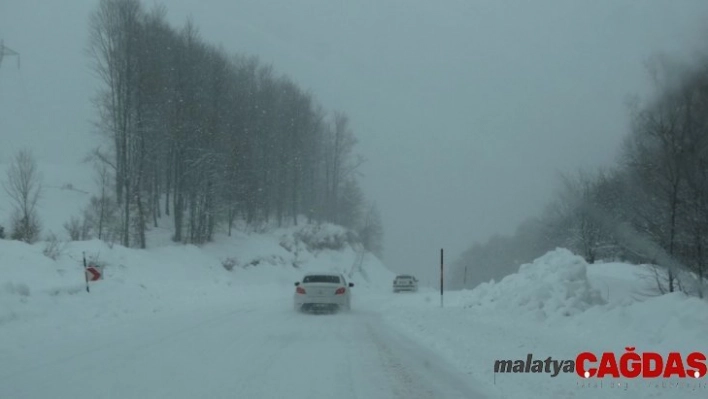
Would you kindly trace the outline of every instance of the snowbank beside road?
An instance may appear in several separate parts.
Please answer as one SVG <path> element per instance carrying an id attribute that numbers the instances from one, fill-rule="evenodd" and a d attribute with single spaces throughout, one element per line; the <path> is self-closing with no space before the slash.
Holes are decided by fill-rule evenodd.
<path id="1" fill-rule="evenodd" d="M 261 234 L 238 232 L 232 237 L 222 237 L 202 247 L 172 244 L 144 250 L 128 249 L 118 245 L 112 246 L 97 240 L 62 244 L 61 255 L 54 261 L 43 254 L 46 243 L 28 244 L 0 239 L 0 327 L 12 321 L 43 317 L 59 324 L 62 317 L 73 319 L 112 317 L 127 313 L 148 313 L 203 306 L 206 302 L 221 303 L 228 301 L 254 301 L 265 296 L 278 297 L 285 295 L 283 306 L 289 308 L 294 283 L 307 271 L 316 270 L 338 271 L 348 275 L 357 262 L 357 252 L 345 242 L 338 248 L 308 248 L 298 237 L 303 230 L 310 231 L 312 226 L 277 229 Z M 382 292 L 394 276 L 373 255 L 367 254 L 351 276 L 358 291 Z M 95 260 L 104 265 L 104 279 L 90 285 L 91 293 L 86 293 L 83 269 L 83 252 L 89 261 Z M 330 225 L 318 226 L 318 239 L 330 242 L 338 239 L 341 229 Z M 159 230 L 153 232 L 152 241 L 160 241 L 154 234 L 160 234 Z M 284 242 L 293 243 L 289 248 Z"/>
<path id="2" fill-rule="evenodd" d="M 530 264 L 522 265 L 517 273 L 507 276 L 498 283 L 492 282 L 482 284 L 468 294 L 467 307 L 475 307 L 490 308 L 514 317 L 531 317 L 541 321 L 579 314 L 593 306 L 604 303 L 599 291 L 590 286 L 587 273 L 587 265 L 582 258 L 575 256 L 568 250 L 558 249 L 539 258 Z"/>
<path id="3" fill-rule="evenodd" d="M 169 244 L 169 230 L 154 229 L 149 240 L 166 244 L 145 250 L 128 249 L 118 245 L 112 246 L 97 240 L 63 244 L 55 261 L 43 254 L 46 242 L 33 245 L 0 239 L 0 356 L 0 379 L 3 393 L 43 388 L 48 393 L 53 378 L 62 381 L 62 390 L 84 387 L 83 372 L 89 370 L 111 381 L 130 386 L 141 380 L 132 374 L 131 361 L 167 338 L 180 337 L 186 332 L 200 332 L 204 326 L 231 319 L 233 324 L 253 335 L 252 320 L 240 325 L 239 320 L 248 312 L 265 312 L 259 322 L 273 315 L 292 314 L 293 283 L 309 270 L 352 272 L 355 311 L 361 311 L 359 303 L 365 296 L 383 292 L 394 276 L 374 257 L 368 254 L 360 263 L 356 251 L 346 244 L 339 248 L 308 248 L 296 237 L 302 226 L 261 233 L 235 232 L 233 237 L 222 237 L 203 247 Z M 86 292 L 83 270 L 83 254 L 103 265 L 104 279 L 90 284 L 90 292 Z M 235 331 L 219 331 L 214 344 L 201 344 L 212 349 L 224 344 L 234 344 L 241 351 L 253 344 Z M 324 225 L 317 228 L 317 238 L 329 243 L 338 240 L 339 228 Z M 193 353 L 186 347 L 184 351 L 165 352 L 161 355 L 188 359 Z M 66 371 L 63 366 L 74 361 L 73 365 L 87 363 L 80 373 Z M 150 377 L 167 381 L 175 375 L 157 370 Z M 121 376 L 106 371 L 121 364 L 130 372 Z M 37 370 L 42 387 L 26 383 Z M 197 391 L 210 388 L 196 383 L 189 388 Z M 133 391 L 128 396 L 142 395 L 146 392 Z M 165 367 L 174 366 L 158 359 L 158 363 Z M 285 322 L 277 319 L 269 321 L 275 325 Z M 130 351 L 124 356 L 119 348 L 126 348 Z M 250 365 L 252 360 L 242 359 L 242 364 Z M 292 247 L 280 245 L 287 242 L 293 243 Z M 330 230 L 335 237 L 327 237 Z M 6 397 L 23 397 L 13 394 Z"/>
<path id="4" fill-rule="evenodd" d="M 708 352 L 704 337 L 708 336 L 708 305 L 702 300 L 675 294 L 656 297 L 644 296 L 651 288 L 651 272 L 640 266 L 612 263 L 590 265 L 563 248 L 547 254 L 500 281 L 484 284 L 472 291 L 446 292 L 444 306 L 441 310 L 438 292 L 422 288 L 419 293 L 391 294 L 390 285 L 394 275 L 370 254 L 359 263 L 358 254 L 346 241 L 346 231 L 333 225 L 287 227 L 263 233 L 249 233 L 241 230 L 202 247 L 169 244 L 168 230 L 154 229 L 149 241 L 166 244 L 143 251 L 92 241 L 68 243 L 56 261 L 43 255 L 44 243 L 34 245 L 0 240 L 0 352 L 9 359 L 20 359 L 30 355 L 40 357 L 45 350 L 69 356 L 80 351 L 80 347 L 52 347 L 52 343 L 30 350 L 48 334 L 64 338 L 76 333 L 100 334 L 128 320 L 174 320 L 178 314 L 194 315 L 197 324 L 204 309 L 261 309 L 264 302 L 283 305 L 283 312 L 289 311 L 294 282 L 307 271 L 326 270 L 351 274 L 356 287 L 354 311 L 382 319 L 385 325 L 409 336 L 470 376 L 470 380 L 485 386 L 479 389 L 506 398 L 588 398 L 605 397 L 628 398 L 694 398 L 708 395 L 708 388 L 692 391 L 685 388 L 650 388 L 635 380 L 621 380 L 623 390 L 606 387 L 580 387 L 576 374 L 561 374 L 555 378 L 545 374 L 494 374 L 494 361 L 524 359 L 530 353 L 537 359 L 573 360 L 582 351 L 622 353 L 627 345 L 642 351 Z M 91 284 L 91 293 L 85 293 L 82 260 L 82 252 L 104 264 L 105 279 Z"/>
<path id="5" fill-rule="evenodd" d="M 582 387 L 576 374 L 563 374 L 552 378 L 546 374 L 494 374 L 495 360 L 525 359 L 529 353 L 538 359 L 574 359 L 581 352 L 588 351 L 600 354 L 609 350 L 621 355 L 627 346 L 637 347 L 637 352 L 652 351 L 663 353 L 678 351 L 687 354 L 694 351 L 708 352 L 705 338 L 708 334 L 708 302 L 678 294 L 650 297 L 637 295 L 648 291 L 647 271 L 639 266 L 616 263 L 590 266 L 581 258 L 562 248 L 547 254 L 497 283 L 484 284 L 473 290 L 445 293 L 445 306 L 441 310 L 437 292 L 394 296 L 382 311 L 383 318 L 392 327 L 413 337 L 421 344 L 427 346 L 506 398 L 546 398 L 550 397 L 583 398 L 611 397 L 616 398 L 695 398 L 708 396 L 705 376 L 703 388 L 694 390 L 689 387 L 649 388 L 646 380 L 620 380 L 623 389 L 611 389 L 608 379 L 602 387 Z"/>

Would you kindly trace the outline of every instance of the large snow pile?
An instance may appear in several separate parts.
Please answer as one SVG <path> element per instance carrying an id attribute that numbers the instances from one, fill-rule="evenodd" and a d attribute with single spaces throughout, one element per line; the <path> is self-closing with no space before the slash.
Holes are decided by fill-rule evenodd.
<path id="1" fill-rule="evenodd" d="M 291 285 L 305 273 L 314 271 L 339 272 L 353 280 L 358 288 L 365 288 L 380 291 L 388 288 L 394 275 L 373 254 L 360 252 L 353 234 L 340 226 L 325 223 L 273 229 L 269 232 L 260 234 L 251 234 L 239 233 L 234 240 L 222 239 L 205 246 L 204 250 L 211 254 L 218 256 L 224 266 L 244 275 L 253 281 L 278 281 Z"/>
<path id="2" fill-rule="evenodd" d="M 467 302 L 468 307 L 478 306 L 492 308 L 497 311 L 516 316 L 529 316 L 542 321 L 548 319 L 571 316 L 582 312 L 595 305 L 604 303 L 599 291 L 591 287 L 587 273 L 587 265 L 583 258 L 574 255 L 566 249 L 557 249 L 537 259 L 532 263 L 522 265 L 517 273 L 507 276 L 498 283 L 492 282 L 482 284 L 472 291 Z"/>
<path id="3" fill-rule="evenodd" d="M 353 238 L 353 234 L 342 227 L 330 224 L 311 224 L 303 227 L 296 232 L 293 236 L 295 240 L 304 244 L 310 251 L 319 251 L 324 249 L 337 250 L 343 249 Z"/>
<path id="4" fill-rule="evenodd" d="M 504 398 L 535 398 L 558 397 L 591 398 L 603 397 L 628 398 L 686 398 L 705 397 L 706 385 L 698 391 L 684 385 L 667 388 L 668 384 L 676 384 L 681 381 L 660 381 L 664 386 L 657 389 L 644 380 L 621 380 L 622 389 L 611 389 L 606 380 L 604 389 L 600 386 L 588 387 L 574 374 L 562 374 L 554 378 L 541 374 L 494 374 L 494 361 L 501 359 L 525 359 L 530 352 L 536 358 L 573 359 L 581 352 L 588 351 L 600 354 L 611 350 L 621 356 L 627 346 L 636 347 L 638 352 L 708 352 L 705 339 L 708 334 L 708 301 L 678 293 L 658 296 L 645 295 L 652 290 L 651 270 L 644 266 L 615 263 L 587 265 L 583 259 L 564 249 L 557 249 L 520 268 L 518 272 L 496 283 L 483 284 L 470 291 L 445 292 L 443 308 L 436 299 L 439 294 L 423 293 L 419 295 L 395 296 L 381 308 L 383 318 L 391 327 L 409 335 L 467 373 L 476 381 L 489 382 L 489 388 Z"/>
<path id="5" fill-rule="evenodd" d="M 599 262 L 587 266 L 587 274 L 591 285 L 601 291 L 603 297 L 609 305 L 621 306 L 630 304 L 658 294 L 655 271 L 657 271 L 653 265 L 634 265 L 616 262 L 603 263 Z"/>

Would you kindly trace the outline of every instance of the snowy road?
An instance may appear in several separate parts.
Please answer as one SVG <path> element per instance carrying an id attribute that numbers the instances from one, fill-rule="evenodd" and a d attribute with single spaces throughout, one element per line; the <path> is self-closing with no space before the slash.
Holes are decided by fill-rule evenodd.
<path id="1" fill-rule="evenodd" d="M 264 303 L 247 303 L 213 306 L 195 310 L 138 316 L 125 315 L 110 322 L 104 320 L 70 331 L 28 330 L 15 350 L 0 356 L 11 361 L 0 362 L 0 398 L 92 398 L 306 398 L 310 399 L 325 398 L 482 398 L 469 379 L 448 368 L 427 350 L 385 328 L 373 306 L 356 308 L 350 314 L 332 315 L 304 315 L 293 313 L 287 297 Z"/>

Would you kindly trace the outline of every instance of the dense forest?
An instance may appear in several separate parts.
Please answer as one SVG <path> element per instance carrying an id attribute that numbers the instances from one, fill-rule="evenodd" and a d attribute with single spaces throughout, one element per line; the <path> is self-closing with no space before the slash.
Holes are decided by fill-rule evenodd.
<path id="1" fill-rule="evenodd" d="M 348 227 L 362 247 L 381 256 L 383 231 L 376 205 L 366 200 L 357 180 L 357 169 L 363 161 L 354 152 L 357 141 L 345 112 L 327 112 L 314 97 L 286 76 L 277 74 L 272 66 L 262 64 L 257 58 L 229 53 L 204 41 L 191 21 L 179 30 L 166 23 L 166 7 L 158 6 L 147 11 L 139 0 L 102 0 L 90 17 L 88 58 L 102 85 L 95 98 L 97 117 L 95 126 L 107 140 L 86 159 L 96 166 L 100 194 L 94 196 L 81 218 L 74 218 L 65 226 L 72 239 L 98 238 L 131 247 L 146 248 L 146 231 L 168 220 L 175 242 L 201 244 L 212 240 L 219 230 L 230 235 L 235 225 L 254 228 L 328 222 Z M 39 192 L 35 161 L 29 151 L 19 152 L 9 173 L 9 190 L 17 208 L 12 222 L 12 238 L 31 242 L 37 240 L 42 228 L 34 210 Z"/>
<path id="2" fill-rule="evenodd" d="M 656 293 L 683 292 L 704 297 L 708 263 L 708 68 L 708 57 L 692 65 L 681 66 L 666 58 L 658 58 L 650 65 L 649 72 L 655 87 L 655 95 L 644 102 L 636 101 L 630 108 L 631 128 L 626 137 L 616 164 L 598 171 L 570 173 L 561 178 L 561 189 L 541 215 L 527 220 L 510 236 L 497 235 L 484 244 L 478 243 L 470 247 L 455 264 L 453 285 L 471 288 L 482 282 L 501 278 L 517 270 L 520 264 L 528 262 L 556 247 L 565 247 L 584 257 L 589 262 L 614 260 L 651 265 L 655 276 Z"/>

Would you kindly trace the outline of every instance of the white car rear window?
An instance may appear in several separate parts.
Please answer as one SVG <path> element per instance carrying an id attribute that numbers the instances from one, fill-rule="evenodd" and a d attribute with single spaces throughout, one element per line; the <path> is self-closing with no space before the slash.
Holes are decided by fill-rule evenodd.
<path id="1" fill-rule="evenodd" d="M 324 275 L 310 275 L 312 276 L 307 276 L 303 278 L 303 283 L 333 283 L 338 284 L 340 283 L 340 279 L 338 276 Z"/>

